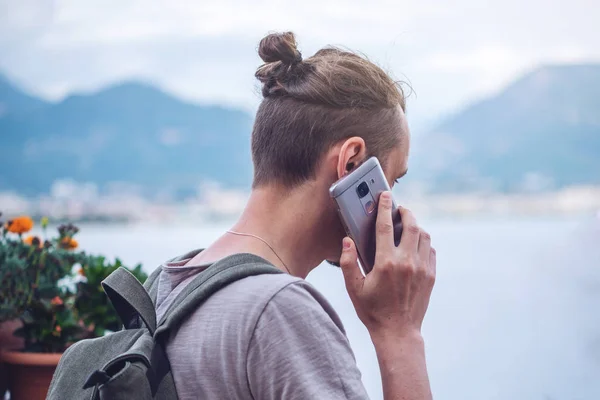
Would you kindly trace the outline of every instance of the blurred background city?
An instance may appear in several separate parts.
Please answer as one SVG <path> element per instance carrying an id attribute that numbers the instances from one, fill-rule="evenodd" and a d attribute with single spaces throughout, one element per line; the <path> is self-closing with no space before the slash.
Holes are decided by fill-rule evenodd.
<path id="1" fill-rule="evenodd" d="M 52 224 L 75 222 L 82 228 L 78 238 L 80 247 L 134 264 L 140 262 L 148 273 L 162 261 L 193 248 L 206 246 L 226 229 L 243 208 L 250 189 L 252 170 L 249 145 L 253 116 L 261 97 L 253 74 L 261 62 L 255 50 L 260 39 L 270 31 L 294 31 L 305 59 L 325 45 L 338 45 L 363 53 L 406 84 L 408 118 L 413 138 L 408 174 L 393 190 L 397 202 L 412 209 L 423 226 L 431 232 L 438 255 L 438 278 L 424 330 L 435 399 L 600 399 L 600 81 L 600 3 L 594 0 L 386 1 L 207 1 L 111 0 L 0 0 L 0 210 L 6 216 L 30 215 L 36 220 L 46 215 Z M 376 357 L 367 333 L 353 312 L 339 270 L 321 265 L 307 278 L 334 304 L 345 324 L 368 390 L 373 398 L 382 398 Z"/>

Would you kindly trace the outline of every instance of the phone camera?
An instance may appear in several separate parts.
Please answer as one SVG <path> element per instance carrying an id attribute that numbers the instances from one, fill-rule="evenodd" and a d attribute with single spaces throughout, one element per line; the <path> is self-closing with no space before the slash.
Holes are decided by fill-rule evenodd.
<path id="1" fill-rule="evenodd" d="M 360 199 L 361 198 L 362 198 L 369 194 L 369 188 L 367 183 L 365 182 L 360 183 L 357 188 L 357 193 Z"/>

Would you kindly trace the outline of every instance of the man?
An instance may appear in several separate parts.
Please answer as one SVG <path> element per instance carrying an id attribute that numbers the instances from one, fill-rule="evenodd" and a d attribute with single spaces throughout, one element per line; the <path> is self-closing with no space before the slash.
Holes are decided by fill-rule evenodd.
<path id="1" fill-rule="evenodd" d="M 372 156 L 379 158 L 390 185 L 406 173 L 410 136 L 404 112 L 405 102 L 401 88 L 380 68 L 358 55 L 333 48 L 324 49 L 303 61 L 292 33 L 270 34 L 260 42 L 259 53 L 265 63 L 255 74 L 262 84 L 263 100 L 257 113 L 252 135 L 254 174 L 253 190 L 245 210 L 233 228 L 199 254 L 165 264 L 160 278 L 157 311 L 159 319 L 177 295 L 196 273 L 218 260 L 240 253 L 249 253 L 260 257 L 287 273 L 248 277 L 232 284 L 213 295 L 168 339 L 167 352 L 180 398 L 225 399 L 362 399 L 367 398 L 356 363 L 338 316 L 325 299 L 304 279 L 310 271 L 325 260 L 341 266 L 348 292 L 359 317 L 368 329 L 378 355 L 385 399 L 430 399 L 431 395 L 426 367 L 421 326 L 434 282 L 436 259 L 429 235 L 419 228 L 410 210 L 398 208 L 405 228 L 399 247 L 394 245 L 390 192 L 381 194 L 376 230 L 376 258 L 373 270 L 365 277 L 360 272 L 355 244 L 345 234 L 328 191 L 330 185 Z"/>

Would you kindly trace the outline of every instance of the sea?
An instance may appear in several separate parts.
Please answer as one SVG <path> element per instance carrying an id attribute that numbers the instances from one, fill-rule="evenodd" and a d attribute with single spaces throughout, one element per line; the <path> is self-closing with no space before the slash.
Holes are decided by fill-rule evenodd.
<path id="1" fill-rule="evenodd" d="M 437 251 L 437 280 L 423 328 L 429 374 L 435 400 L 600 400 L 600 217 L 595 215 L 581 215 L 576 217 L 500 217 L 440 218 L 420 222 L 430 232 Z M 156 224 L 114 225 L 83 225 L 77 239 L 86 251 L 119 258 L 129 266 L 140 262 L 149 273 L 162 261 L 195 248 L 205 247 L 231 225 L 221 222 L 183 225 Z M 377 359 L 367 331 L 357 317 L 345 289 L 340 269 L 324 264 L 314 270 L 307 279 L 327 297 L 342 318 L 368 393 L 374 399 L 382 399 L 382 391 Z"/>

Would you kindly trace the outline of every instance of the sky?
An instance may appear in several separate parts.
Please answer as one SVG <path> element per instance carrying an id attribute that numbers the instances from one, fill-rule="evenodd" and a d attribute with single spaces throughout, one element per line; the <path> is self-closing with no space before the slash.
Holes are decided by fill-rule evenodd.
<path id="1" fill-rule="evenodd" d="M 57 101 L 72 93 L 90 92 L 119 81 L 132 79 L 150 81 L 169 92 L 198 103 L 218 103 L 254 110 L 261 99 L 253 73 L 260 64 L 256 51 L 259 40 L 270 31 L 295 31 L 303 56 L 308 57 L 325 45 L 337 45 L 364 53 L 398 79 L 411 83 L 408 112 L 414 123 L 425 125 L 496 92 L 519 76 L 543 64 L 600 62 L 600 2 L 596 0 L 396 0 L 306 0 L 299 2 L 280 0 L 222 0 L 216 1 L 134 0 L 0 0 L 0 71 L 32 93 Z"/>

